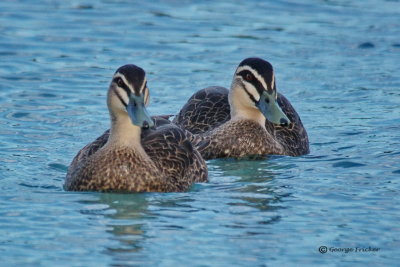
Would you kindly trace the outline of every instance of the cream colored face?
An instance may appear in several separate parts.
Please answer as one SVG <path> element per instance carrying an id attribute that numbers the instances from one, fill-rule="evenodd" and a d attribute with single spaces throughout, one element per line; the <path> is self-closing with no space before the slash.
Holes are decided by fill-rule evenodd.
<path id="1" fill-rule="evenodd" d="M 236 103 L 240 103 L 241 108 L 248 108 L 257 109 L 256 105 L 259 101 L 262 93 L 267 87 L 265 81 L 260 74 L 249 66 L 239 66 L 236 70 L 231 88 L 233 94 L 236 99 Z"/>
<path id="2" fill-rule="evenodd" d="M 140 88 L 133 88 L 134 84 L 128 81 L 126 77 L 122 73 L 116 72 L 113 77 L 110 87 L 110 96 L 112 96 L 110 100 L 111 107 L 117 110 L 126 112 L 126 108 L 129 102 L 129 96 L 132 94 L 139 95 L 143 95 L 145 106 L 149 106 L 148 105 L 150 101 L 150 97 L 149 90 L 147 86 L 147 81 L 145 77 L 139 87 Z"/>
<path id="3" fill-rule="evenodd" d="M 108 105 L 114 120 L 118 120 L 119 116 L 128 115 L 130 118 L 133 125 L 145 128 L 152 127 L 154 124 L 150 116 L 145 107 L 149 104 L 149 90 L 147 86 L 147 81 L 144 75 L 144 71 L 132 65 L 122 66 L 122 72 L 118 71 L 114 74 L 113 79 L 110 86 L 108 98 Z"/>
<path id="4" fill-rule="evenodd" d="M 278 124 L 288 124 L 290 121 L 281 109 L 277 101 L 277 97 L 278 95 L 276 90 L 274 72 L 271 64 L 264 60 L 257 58 L 248 58 L 241 62 L 235 72 L 229 99 L 235 114 L 241 113 L 243 114 L 247 112 L 247 116 L 253 112 L 250 110 L 258 109 L 264 116 L 267 119 L 273 123 Z"/>

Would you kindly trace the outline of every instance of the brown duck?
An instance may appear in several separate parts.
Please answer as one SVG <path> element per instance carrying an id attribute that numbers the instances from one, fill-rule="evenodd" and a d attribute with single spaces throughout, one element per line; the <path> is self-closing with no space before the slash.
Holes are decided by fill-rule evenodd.
<path id="1" fill-rule="evenodd" d="M 252 156 L 281 155 L 297 156 L 309 153 L 309 145 L 308 136 L 299 116 L 288 100 L 281 94 L 277 92 L 273 66 L 268 62 L 259 58 L 247 58 L 240 63 L 235 72 L 230 90 L 222 87 L 209 87 L 196 92 L 188 101 L 174 119 L 173 122 L 194 134 L 193 143 L 205 159 L 232 157 L 236 158 Z"/>
<path id="2" fill-rule="evenodd" d="M 111 129 L 79 151 L 68 168 L 64 189 L 74 191 L 133 192 L 162 192 L 185 191 L 189 189 L 194 182 L 207 182 L 207 167 L 199 152 L 194 148 L 185 135 L 185 131 L 170 123 L 162 123 L 163 119 L 156 119 L 157 125 L 149 115 L 145 107 L 149 101 L 149 93 L 144 70 L 134 65 L 126 65 L 121 67 L 115 72 L 108 91 L 107 101 L 111 122 Z"/>

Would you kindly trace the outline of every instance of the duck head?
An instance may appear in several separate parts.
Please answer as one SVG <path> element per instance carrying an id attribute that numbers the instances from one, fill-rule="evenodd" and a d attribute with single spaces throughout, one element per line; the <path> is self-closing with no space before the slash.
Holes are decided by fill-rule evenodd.
<path id="1" fill-rule="evenodd" d="M 231 115 L 233 119 L 236 116 L 246 117 L 249 119 L 254 119 L 259 120 L 261 124 L 265 124 L 260 119 L 260 112 L 265 120 L 266 119 L 275 124 L 286 126 L 290 124 L 290 121 L 280 107 L 277 101 L 277 93 L 274 73 L 272 65 L 269 62 L 259 58 L 247 58 L 240 63 L 235 72 L 229 95 L 229 100 L 231 107 Z"/>
<path id="2" fill-rule="evenodd" d="M 144 70 L 136 65 L 130 64 L 118 68 L 113 77 L 109 89 L 107 103 L 110 113 L 112 121 L 117 121 L 129 115 L 132 124 L 141 128 L 146 128 L 153 127 L 154 123 L 146 109 L 149 102 L 149 90 L 147 86 L 147 82 Z"/>

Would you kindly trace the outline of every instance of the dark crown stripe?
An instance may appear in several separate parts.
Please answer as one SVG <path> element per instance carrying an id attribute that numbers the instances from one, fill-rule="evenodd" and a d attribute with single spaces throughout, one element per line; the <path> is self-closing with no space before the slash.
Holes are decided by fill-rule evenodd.
<path id="1" fill-rule="evenodd" d="M 274 77 L 274 73 L 272 65 L 267 61 L 260 58 L 248 58 L 246 59 L 245 59 L 240 63 L 238 67 L 247 66 L 257 72 L 264 80 L 267 86 L 268 87 L 264 89 L 267 90 L 269 94 L 271 94 L 275 93 L 275 88 L 274 84 L 272 89 L 271 84 L 273 80 L 275 81 Z"/>
<path id="2" fill-rule="evenodd" d="M 123 78 L 118 77 L 114 79 L 114 82 L 120 87 L 127 93 L 127 94 L 129 98 L 131 94 L 131 90 L 129 88 L 122 79 Z M 120 78 L 122 82 L 122 86 L 118 85 L 118 81 Z"/>
<path id="3" fill-rule="evenodd" d="M 133 89 L 133 93 L 138 96 L 141 95 L 139 91 L 145 79 L 145 74 L 144 70 L 137 66 L 132 64 L 128 64 L 121 67 L 115 72 L 118 73 L 125 77 L 126 81 L 130 84 L 131 84 Z M 124 88 L 125 91 L 130 88 Z"/>
<path id="4" fill-rule="evenodd" d="M 251 83 L 256 89 L 257 91 L 261 96 L 262 92 L 263 94 L 264 88 L 260 81 L 248 70 L 244 70 L 240 72 L 239 71 L 238 75 L 242 76 L 243 80 L 245 80 L 246 75 L 250 74 L 253 78 L 252 81 L 248 82 Z"/>

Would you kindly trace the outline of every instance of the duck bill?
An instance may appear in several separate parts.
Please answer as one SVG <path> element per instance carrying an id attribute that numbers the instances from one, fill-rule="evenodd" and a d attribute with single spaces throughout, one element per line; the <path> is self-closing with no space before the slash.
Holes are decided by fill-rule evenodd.
<path id="1" fill-rule="evenodd" d="M 145 107 L 144 98 L 144 96 L 137 96 L 133 94 L 131 94 L 129 98 L 129 102 L 127 108 L 128 114 L 133 124 L 142 128 L 146 128 L 153 127 L 154 123 L 148 112 Z"/>
<path id="2" fill-rule="evenodd" d="M 264 91 L 261 96 L 259 101 L 256 104 L 257 108 L 259 109 L 266 118 L 269 121 L 275 124 L 282 125 L 287 125 L 291 124 L 289 119 L 282 110 L 278 104 L 277 100 L 276 99 L 275 94 L 270 94 L 269 95 L 267 91 Z"/>

